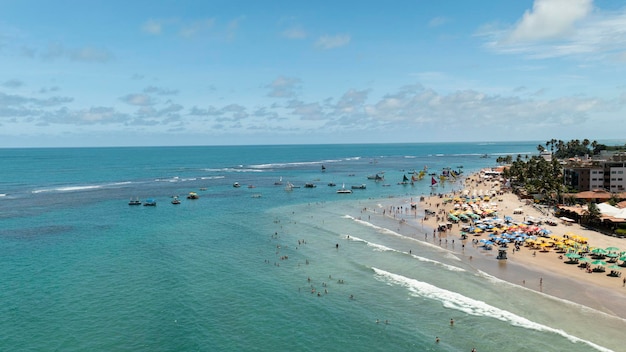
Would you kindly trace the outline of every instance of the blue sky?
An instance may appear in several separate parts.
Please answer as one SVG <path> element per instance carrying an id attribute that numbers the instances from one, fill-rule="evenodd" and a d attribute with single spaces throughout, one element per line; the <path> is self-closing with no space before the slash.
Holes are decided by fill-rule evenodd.
<path id="1" fill-rule="evenodd" d="M 68 1 L 5 0 L 0 2 L 0 147 L 183 145 L 421 142 L 575 139 L 624 139 L 626 111 L 626 1 L 609 0 L 363 1 Z"/>

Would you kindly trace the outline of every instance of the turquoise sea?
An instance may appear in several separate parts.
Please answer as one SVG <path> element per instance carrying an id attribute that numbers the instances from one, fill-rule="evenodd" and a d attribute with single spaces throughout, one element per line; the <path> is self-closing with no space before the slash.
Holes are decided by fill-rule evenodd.
<path id="1" fill-rule="evenodd" d="M 414 185 L 398 185 L 404 175 L 416 169 L 439 173 L 447 167 L 469 173 L 494 164 L 498 155 L 536 154 L 537 142 L 193 147 L 0 149 L 0 351 L 471 351 L 623 351 L 622 336 L 626 324 L 622 319 L 495 278 L 462 260 L 451 250 L 422 240 L 428 229 L 408 229 L 392 219 L 379 215 L 385 204 L 461 188 L 459 180 L 430 188 L 430 175 Z M 127 205 L 133 198 L 157 200 L 156 207 Z M 367 189 L 337 195 L 338 187 L 366 184 Z M 366 176 L 384 172 L 385 181 L 375 182 Z M 180 205 L 170 204 L 173 195 L 180 195 Z M 196 192 L 200 199 L 185 199 L 188 192 Z M 284 190 L 288 181 L 298 188 Z M 419 220 L 424 212 L 416 211 L 414 217 Z M 492 260 L 483 265 L 499 265 Z M 312 182 L 316 188 L 303 187 Z"/>

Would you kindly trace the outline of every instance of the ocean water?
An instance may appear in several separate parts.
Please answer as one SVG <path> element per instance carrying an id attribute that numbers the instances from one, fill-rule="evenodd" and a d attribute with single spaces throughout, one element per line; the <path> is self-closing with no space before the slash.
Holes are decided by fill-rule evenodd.
<path id="1" fill-rule="evenodd" d="M 496 279 L 459 258 L 449 249 L 423 239 L 428 229 L 410 228 L 380 213 L 388 205 L 431 193 L 460 189 L 460 182 L 445 182 L 431 189 L 429 176 L 413 185 L 398 185 L 404 174 L 425 168 L 436 173 L 447 167 L 469 173 L 494 164 L 496 156 L 536 153 L 537 142 L 477 143 L 200 147 L 33 149 L 0 149 L 0 317 L 0 350 L 7 351 L 406 351 L 590 351 L 623 351 L 620 337 L 626 323 L 601 312 Z M 129 206 L 128 200 L 155 198 L 157 207 Z M 366 184 L 367 189 L 337 195 L 337 187 Z M 375 182 L 366 176 L 384 172 L 385 182 Z M 186 200 L 188 192 L 197 192 L 200 199 Z M 180 195 L 180 205 L 170 204 L 173 195 Z M 287 181 L 300 188 L 285 191 Z M 419 220 L 423 211 L 408 214 Z M 316 188 L 304 188 L 304 183 L 315 183 Z"/>

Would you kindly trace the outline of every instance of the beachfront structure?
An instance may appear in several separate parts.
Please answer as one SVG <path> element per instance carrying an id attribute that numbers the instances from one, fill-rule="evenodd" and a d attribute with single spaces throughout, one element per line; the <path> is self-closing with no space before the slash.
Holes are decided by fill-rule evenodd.
<path id="1" fill-rule="evenodd" d="M 600 189 L 615 193 L 626 192 L 626 161 L 622 160 L 618 156 L 617 160 L 598 160 L 585 164 L 569 166 L 565 165 L 563 172 L 565 185 L 580 192 L 585 191 L 590 191 Z"/>

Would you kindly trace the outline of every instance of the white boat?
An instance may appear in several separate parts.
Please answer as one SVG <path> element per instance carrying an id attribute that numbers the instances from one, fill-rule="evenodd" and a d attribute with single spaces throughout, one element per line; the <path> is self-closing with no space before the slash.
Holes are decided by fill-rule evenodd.
<path id="1" fill-rule="evenodd" d="M 281 185 L 283 184 L 282 177 L 282 175 L 279 180 L 280 181 L 277 181 L 273 184 L 276 185 Z"/>
<path id="2" fill-rule="evenodd" d="M 288 191 L 292 191 L 294 187 L 294 185 L 292 183 L 288 182 L 287 183 L 285 187 L 285 190 Z"/>
<path id="3" fill-rule="evenodd" d="M 352 190 L 351 189 L 347 189 L 345 188 L 345 184 L 344 184 L 341 189 L 337 190 L 336 193 L 341 194 L 348 194 L 352 193 Z"/>
<path id="4" fill-rule="evenodd" d="M 234 182 L 233 185 L 233 187 L 238 188 L 240 187 L 240 184 L 238 182 Z"/>
<path id="5" fill-rule="evenodd" d="M 362 185 L 354 185 L 350 187 L 353 189 L 366 189 L 366 185 L 364 184 L 360 184 Z"/>

